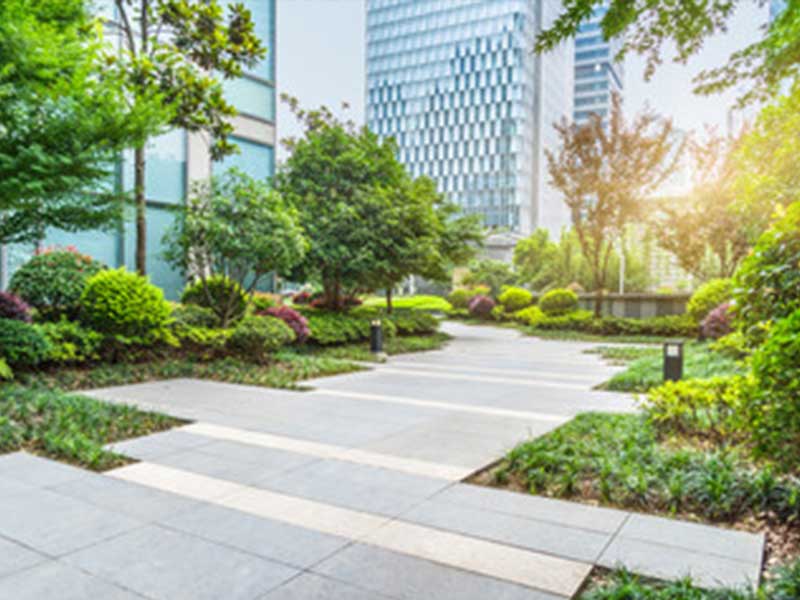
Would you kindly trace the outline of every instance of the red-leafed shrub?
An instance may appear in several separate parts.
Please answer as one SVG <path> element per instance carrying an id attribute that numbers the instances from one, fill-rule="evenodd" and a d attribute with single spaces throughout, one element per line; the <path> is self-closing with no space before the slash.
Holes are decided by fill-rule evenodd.
<path id="1" fill-rule="evenodd" d="M 471 316 L 483 319 L 488 319 L 491 315 L 492 310 L 496 304 L 490 297 L 483 295 L 477 295 L 470 300 L 468 309 Z"/>
<path id="2" fill-rule="evenodd" d="M 309 337 L 311 333 L 307 319 L 297 311 L 287 306 L 282 305 L 267 308 L 256 312 L 257 315 L 274 317 L 281 320 L 293 330 L 297 343 L 304 343 Z"/>
<path id="3" fill-rule="evenodd" d="M 292 296 L 292 302 L 295 304 L 303 305 L 307 304 L 311 301 L 312 295 L 309 291 L 300 291 Z"/>
<path id="4" fill-rule="evenodd" d="M 9 292 L 0 292 L 0 318 L 4 318 L 26 322 L 31 322 L 30 306 L 19 297 Z"/>
<path id="5" fill-rule="evenodd" d="M 731 304 L 726 302 L 711 310 L 701 323 L 701 330 L 703 337 L 713 339 L 718 339 L 732 332 L 732 319 Z"/>

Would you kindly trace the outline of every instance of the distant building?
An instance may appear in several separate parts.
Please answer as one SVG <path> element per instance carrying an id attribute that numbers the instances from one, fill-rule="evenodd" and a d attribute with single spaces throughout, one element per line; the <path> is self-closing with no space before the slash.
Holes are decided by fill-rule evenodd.
<path id="1" fill-rule="evenodd" d="M 575 41 L 574 90 L 574 121 L 578 124 L 585 123 L 593 113 L 605 118 L 609 113 L 612 93 L 622 94 L 624 89 L 624 67 L 622 63 L 613 59 L 620 50 L 621 41 L 617 38 L 605 42 L 599 23 L 607 11 L 607 6 L 602 6 L 597 8 L 591 18 L 580 25 Z"/>
<path id="2" fill-rule="evenodd" d="M 226 97 L 241 113 L 233 119 L 234 132 L 230 139 L 239 147 L 239 152 L 217 163 L 211 161 L 208 136 L 177 130 L 151 140 L 146 150 L 147 160 L 146 184 L 147 206 L 147 270 L 152 282 L 162 288 L 169 299 L 177 298 L 184 286 L 183 277 L 166 263 L 161 256 L 163 235 L 175 218 L 176 208 L 185 203 L 191 182 L 201 180 L 235 167 L 257 178 L 273 176 L 275 167 L 275 0 L 241 0 L 252 12 L 256 33 L 268 50 L 267 58 L 240 78 L 224 82 Z M 90 231 L 73 233 L 56 230 L 48 231 L 40 246 L 73 246 L 112 267 L 125 266 L 132 271 L 135 267 L 135 224 L 127 219 L 121 228 L 111 231 Z M 0 248 L 0 283 L 4 289 L 16 269 L 28 259 L 35 248 L 31 245 L 16 244 Z M 121 192 L 133 188 L 133 152 L 126 152 L 121 156 L 114 183 Z M 109 20 L 117 18 L 112 0 L 100 0 L 98 13 Z"/>
<path id="3" fill-rule="evenodd" d="M 562 8 L 558 0 L 367 0 L 367 84 L 366 88 L 367 124 L 376 134 L 397 140 L 400 160 L 414 176 L 428 175 L 438 183 L 439 189 L 467 213 L 482 214 L 487 226 L 526 235 L 538 227 L 547 227 L 555 237 L 569 221 L 569 213 L 559 195 L 547 185 L 545 150 L 558 142 L 551 124 L 572 114 L 572 44 L 540 56 L 532 52 L 533 40 L 542 27 L 550 24 Z"/>

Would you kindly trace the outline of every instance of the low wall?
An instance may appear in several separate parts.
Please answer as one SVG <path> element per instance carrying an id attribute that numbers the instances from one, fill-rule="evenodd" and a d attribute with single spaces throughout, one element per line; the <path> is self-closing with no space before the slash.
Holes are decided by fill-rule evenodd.
<path id="1" fill-rule="evenodd" d="M 609 316 L 635 318 L 643 318 L 659 316 L 678 315 L 685 313 L 690 294 L 650 294 L 642 293 L 620 294 L 603 294 L 602 305 L 602 315 Z M 594 310 L 595 294 L 580 294 L 579 299 L 579 304 L 582 309 Z"/>

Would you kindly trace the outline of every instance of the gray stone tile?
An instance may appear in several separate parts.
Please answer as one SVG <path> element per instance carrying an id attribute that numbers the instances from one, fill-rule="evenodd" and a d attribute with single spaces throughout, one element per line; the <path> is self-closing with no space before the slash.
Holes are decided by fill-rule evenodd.
<path id="1" fill-rule="evenodd" d="M 764 541 L 764 534 L 756 534 L 647 515 L 632 514 L 620 531 L 619 536 L 644 541 L 656 541 L 660 544 L 672 546 L 751 563 L 760 563 L 763 557 Z"/>
<path id="2" fill-rule="evenodd" d="M 256 598 L 277 587 L 298 573 L 295 569 L 185 534 L 154 526 L 148 526 L 64 558 L 69 564 L 150 598 L 160 600 L 247 599 Z"/>
<path id="3" fill-rule="evenodd" d="M 26 492 L 36 488 L 34 486 L 17 480 L 4 477 L 0 477 L 0 491 L 4 496 L 8 496 L 23 492 Z"/>
<path id="4" fill-rule="evenodd" d="M 402 520 L 498 542 L 584 562 L 593 562 L 598 558 L 612 535 L 558 525 L 551 522 L 533 520 L 485 510 L 458 506 L 439 502 L 427 502 L 401 516 Z"/>
<path id="5" fill-rule="evenodd" d="M 32 491 L 0 498 L 0 535 L 52 556 L 58 556 L 99 542 L 142 525 L 140 521 L 101 508 L 45 489 L 36 489 Z"/>
<path id="6" fill-rule="evenodd" d="M 49 559 L 41 554 L 33 551 L 9 540 L 0 537 L 0 578 L 31 567 L 45 561 Z"/>
<path id="7" fill-rule="evenodd" d="M 397 597 L 382 594 L 374 591 L 366 590 L 329 578 L 309 573 L 305 573 L 290 581 L 286 584 L 264 596 L 262 600 L 390 600 Z"/>
<path id="8" fill-rule="evenodd" d="M 754 586 L 759 582 L 760 563 L 749 563 L 725 558 L 711 554 L 695 552 L 684 549 L 634 539 L 618 537 L 610 544 L 601 557 L 598 564 L 607 568 L 624 568 L 641 575 L 662 579 L 674 580 L 690 576 L 699 586 L 711 588 Z"/>
<path id="9" fill-rule="evenodd" d="M 257 465 L 261 468 L 271 472 L 278 473 L 294 469 L 314 462 L 319 459 L 312 456 L 271 448 L 262 447 L 229 441 L 217 441 L 197 449 L 197 452 L 233 461 Z"/>
<path id="10" fill-rule="evenodd" d="M 303 568 L 307 567 L 327 557 L 348 544 L 349 540 L 259 517 L 218 506 L 206 505 L 198 509 L 162 521 L 164 526 L 175 529 L 230 546 L 270 559 Z"/>
<path id="11" fill-rule="evenodd" d="M 550 522 L 581 529 L 604 533 L 614 533 L 621 527 L 629 513 L 622 511 L 532 495 L 468 484 L 456 484 L 444 490 L 435 497 L 436 501 L 471 507 L 493 512 L 498 512 L 531 519 Z"/>
<path id="12" fill-rule="evenodd" d="M 312 571 L 379 593 L 388 592 L 400 599 L 417 600 L 421 598 L 432 598 L 469 600 L 554 600 L 561 597 L 536 590 L 463 571 L 367 545 L 358 544 L 342 551 L 313 568 Z"/>
<path id="13" fill-rule="evenodd" d="M 150 462 L 214 478 L 222 479 L 240 484 L 251 485 L 269 476 L 279 474 L 282 470 L 281 466 L 272 465 L 262 466 L 256 463 L 233 460 L 192 450 L 188 450 L 151 459 Z"/>
<path id="14" fill-rule="evenodd" d="M 91 476 L 62 484 L 49 488 L 54 492 L 92 504 L 113 512 L 118 512 L 145 522 L 150 522 L 200 507 L 200 503 L 184 497 L 108 476 L 92 473 Z"/>
<path id="15" fill-rule="evenodd" d="M 84 477 L 87 472 L 82 469 L 30 454 L 26 452 L 18 452 L 0 456 L 0 478 L 31 486 L 38 487 L 50 486 Z"/>
<path id="16" fill-rule="evenodd" d="M 0 598 L 19 600 L 40 600 L 47 599 L 70 600 L 141 600 L 142 596 L 102 580 L 56 561 L 51 561 L 0 579 Z"/>
<path id="17" fill-rule="evenodd" d="M 149 460 L 186 450 L 197 448 L 214 442 L 215 440 L 205 437 L 178 430 L 170 430 L 150 435 L 114 443 L 106 446 L 110 450 L 123 455 L 141 460 Z"/>

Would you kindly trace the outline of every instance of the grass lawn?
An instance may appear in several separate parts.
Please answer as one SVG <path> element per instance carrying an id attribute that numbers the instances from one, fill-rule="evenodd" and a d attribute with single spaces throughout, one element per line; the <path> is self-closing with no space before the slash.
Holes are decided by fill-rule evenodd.
<path id="1" fill-rule="evenodd" d="M 391 355 L 437 350 L 443 347 L 453 337 L 445 333 L 438 332 L 430 335 L 410 336 L 398 336 L 385 340 L 383 348 L 386 354 Z M 376 357 L 370 351 L 369 343 L 350 344 L 321 347 L 306 348 L 297 351 L 299 356 L 307 356 L 318 358 L 359 361 L 364 362 L 376 362 Z"/>
<path id="2" fill-rule="evenodd" d="M 445 299 L 439 296 L 427 295 L 414 295 L 416 296 L 398 297 L 392 299 L 393 308 L 402 309 L 412 309 L 436 312 L 444 312 L 452 309 L 451 304 Z M 380 308 L 386 308 L 386 301 L 385 297 L 373 296 L 365 299 L 363 305 L 366 306 Z"/>
<path id="3" fill-rule="evenodd" d="M 576 341 L 594 342 L 642 344 L 658 344 L 660 346 L 667 339 L 676 339 L 671 337 L 640 335 L 613 335 L 615 336 L 593 334 L 576 331 L 564 330 L 548 330 L 526 327 L 524 330 L 527 334 L 544 339 L 551 340 Z"/>
<path id="4" fill-rule="evenodd" d="M 0 453 L 11 452 L 22 449 L 99 471 L 116 467 L 130 462 L 125 458 L 103 449 L 104 445 L 112 442 L 168 429 L 184 423 L 180 420 L 158 414 L 140 411 L 132 407 L 102 402 L 90 398 L 54 390 L 31 388 L 8 384 L 0 387 Z"/>
<path id="5" fill-rule="evenodd" d="M 642 415 L 585 413 L 546 435 L 519 445 L 495 468 L 478 476 L 476 482 L 549 496 L 614 506 L 641 512 L 662 514 L 714 523 L 722 523 L 746 529 L 767 530 L 769 551 L 776 557 L 796 555 L 800 550 L 800 478 L 778 475 L 768 467 L 750 462 L 744 449 L 736 446 L 714 445 L 708 440 L 661 436 Z"/>
<path id="6" fill-rule="evenodd" d="M 631 361 L 627 369 L 615 375 L 601 387 L 609 390 L 631 392 L 644 392 L 663 383 L 663 362 L 662 347 L 649 349 L 623 350 L 612 350 L 608 348 L 598 349 L 601 355 L 612 360 Z M 707 343 L 692 342 L 684 345 L 684 379 L 697 378 L 703 379 L 721 375 L 741 374 L 744 370 L 736 360 L 712 350 Z"/>

